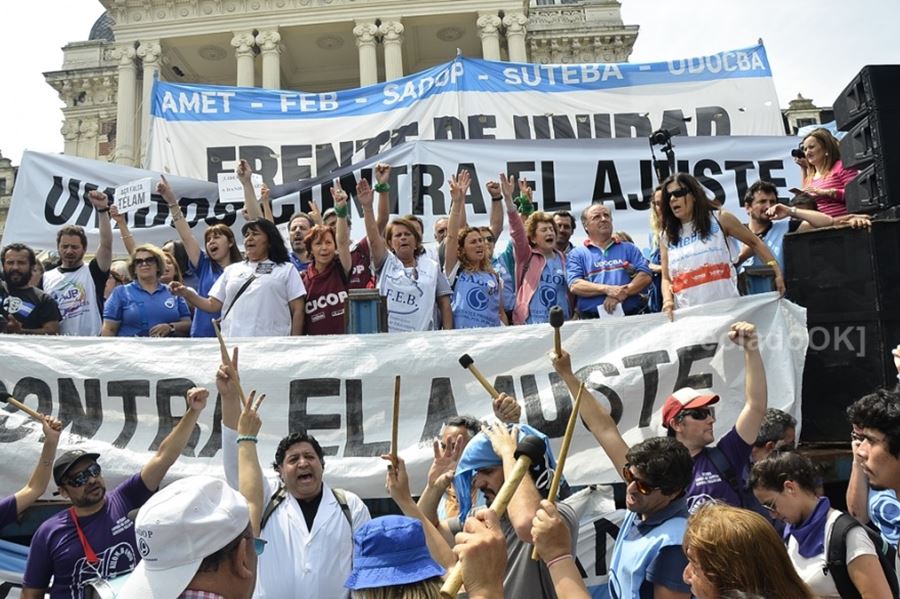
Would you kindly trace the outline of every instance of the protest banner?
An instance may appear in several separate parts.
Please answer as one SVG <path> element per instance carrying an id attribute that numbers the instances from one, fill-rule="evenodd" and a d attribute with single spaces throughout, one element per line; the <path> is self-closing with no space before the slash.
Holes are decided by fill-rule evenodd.
<path id="1" fill-rule="evenodd" d="M 133 213 L 143 208 L 148 208 L 152 205 L 151 190 L 152 177 L 145 177 L 116 187 L 113 197 L 113 202 L 120 213 L 125 214 Z"/>

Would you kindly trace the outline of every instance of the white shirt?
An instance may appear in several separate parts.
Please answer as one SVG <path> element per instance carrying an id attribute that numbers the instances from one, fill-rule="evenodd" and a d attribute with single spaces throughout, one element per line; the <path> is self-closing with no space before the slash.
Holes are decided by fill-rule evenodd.
<path id="1" fill-rule="evenodd" d="M 353 550 L 352 531 L 330 487 L 324 481 L 322 497 L 311 531 L 307 528 L 306 522 L 297 500 L 289 495 L 273 512 L 260 536 L 268 542 L 263 555 L 259 558 L 256 588 L 253 599 L 304 599 L 308 598 L 349 599 L 350 591 L 343 586 L 351 571 Z M 237 490 L 237 431 L 222 426 L 223 459 L 227 481 Z M 344 491 L 355 530 L 371 519 L 367 508 L 358 496 L 348 491 Z M 264 477 L 263 497 L 266 503 L 278 488 L 279 480 L 276 474 Z"/>
<path id="2" fill-rule="evenodd" d="M 840 599 L 832 576 L 823 572 L 827 557 L 827 551 L 833 527 L 841 512 L 834 509 L 830 509 L 827 517 L 823 552 L 811 558 L 804 558 L 799 553 L 799 544 L 793 537 L 789 538 L 787 545 L 788 554 L 799 576 L 811 589 L 814 595 L 823 599 Z M 846 549 L 846 562 L 848 566 L 853 560 L 862 555 L 872 555 L 878 558 L 874 545 L 862 527 L 856 527 L 848 531 Z"/>
<path id="3" fill-rule="evenodd" d="M 435 300 L 438 282 L 437 278 L 441 275 L 438 264 L 424 254 L 417 257 L 416 266 L 407 268 L 392 252 L 386 251 L 384 262 L 379 273 L 377 284 L 379 293 L 386 298 L 389 332 L 425 331 L 434 329 Z"/>
<path id="4" fill-rule="evenodd" d="M 60 335 L 99 336 L 102 321 L 97 301 L 97 288 L 87 262 L 75 270 L 63 272 L 58 268 L 45 272 L 43 276 L 43 288 L 58 304 L 61 316 Z"/>
<path id="5" fill-rule="evenodd" d="M 209 296 L 222 302 L 222 334 L 228 337 L 290 336 L 291 332 L 291 314 L 288 303 L 307 294 L 300 275 L 290 262 L 279 264 L 266 260 L 261 262 L 245 261 L 228 265 L 210 290 Z M 234 297 L 253 273 L 257 276 L 235 302 Z M 234 308 L 228 311 L 233 302 Z"/>

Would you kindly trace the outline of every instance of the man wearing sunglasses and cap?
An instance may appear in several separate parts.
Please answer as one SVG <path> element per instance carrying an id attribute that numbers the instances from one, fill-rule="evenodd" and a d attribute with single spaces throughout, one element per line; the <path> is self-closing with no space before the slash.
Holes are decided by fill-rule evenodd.
<path id="1" fill-rule="evenodd" d="M 41 524 L 33 537 L 23 581 L 22 599 L 43 599 L 48 588 L 52 599 L 83 599 L 85 584 L 97 579 L 110 579 L 133 570 L 141 558 L 135 538 L 133 522 L 128 517 L 129 512 L 141 506 L 155 493 L 168 470 L 182 452 L 194 431 L 199 415 L 206 405 L 208 390 L 201 388 L 192 388 L 186 392 L 187 411 L 176 426 L 160 444 L 156 453 L 144 467 L 108 493 L 98 459 L 101 455 L 73 449 L 64 453 L 54 463 L 53 474 L 59 494 L 71 501 L 71 507 L 56 514 Z"/>
<path id="2" fill-rule="evenodd" d="M 617 536 L 610 562 L 609 588 L 612 599 L 690 599 L 690 587 L 683 581 L 683 572 L 688 563 L 681 545 L 687 522 L 688 513 L 684 491 L 691 482 L 693 462 L 686 447 L 674 439 L 666 437 L 650 438 L 629 448 L 612 417 L 588 390 L 583 389 L 580 411 L 583 420 L 626 483 L 626 507 L 628 512 Z M 582 383 L 573 372 L 569 354 L 563 350 L 560 355 L 551 354 L 552 363 L 573 396 L 578 394 Z M 549 563 L 557 563 L 556 555 L 541 555 Z M 549 571 L 556 581 L 563 565 Z"/>
<path id="3" fill-rule="evenodd" d="M 686 492 L 688 507 L 691 513 L 708 501 L 717 500 L 739 507 L 753 507 L 746 492 L 746 465 L 766 414 L 767 404 L 767 390 L 765 370 L 758 346 L 758 339 L 755 325 L 744 322 L 732 324 L 728 337 L 744 350 L 745 376 L 745 403 L 733 428 L 715 443 L 713 428 L 715 421 L 714 405 L 721 399 L 716 394 L 704 393 L 689 387 L 679 389 L 667 398 L 662 409 L 662 421 L 669 437 L 673 437 L 686 446 L 694 460 L 693 479 Z"/>

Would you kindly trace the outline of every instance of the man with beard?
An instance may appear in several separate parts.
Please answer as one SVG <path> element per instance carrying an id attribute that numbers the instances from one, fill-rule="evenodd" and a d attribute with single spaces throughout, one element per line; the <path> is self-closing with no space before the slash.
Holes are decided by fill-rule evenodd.
<path id="1" fill-rule="evenodd" d="M 289 232 L 291 248 L 289 255 L 290 260 L 299 273 L 307 270 L 312 259 L 308 254 L 304 241 L 306 236 L 314 226 L 311 217 L 307 214 L 301 212 L 293 216 L 289 223 Z"/>
<path id="2" fill-rule="evenodd" d="M 43 289 L 55 299 L 61 314 L 60 332 L 65 335 L 98 336 L 102 325 L 103 294 L 112 260 L 112 231 L 110 221 L 108 198 L 104 192 L 91 191 L 88 197 L 97 214 L 100 242 L 94 258 L 86 265 L 83 260 L 87 249 L 87 238 L 83 229 L 73 225 L 66 225 L 57 232 L 57 248 L 61 261 L 59 267 L 45 273 L 43 277 Z"/>
<path id="3" fill-rule="evenodd" d="M 748 189 L 744 198 L 744 205 L 749 217 L 748 228 L 768 246 L 783 272 L 784 265 L 783 252 L 783 244 L 784 236 L 789 233 L 834 225 L 834 221 L 831 217 L 816 210 L 810 210 L 787 206 L 778 202 L 777 189 L 771 182 L 759 180 L 752 184 Z M 774 290 L 773 277 L 753 276 L 746 276 L 748 294 L 763 293 Z M 766 266 L 761 258 L 752 254 L 749 246 L 742 246 L 739 262 L 741 262 L 741 273 L 748 268 L 757 268 Z"/>
<path id="4" fill-rule="evenodd" d="M 560 210 L 553 213 L 553 219 L 557 226 L 558 234 L 556 245 L 557 249 L 568 256 L 575 246 L 571 243 L 570 239 L 576 228 L 576 224 L 575 217 L 569 212 L 565 210 Z"/>
<path id="5" fill-rule="evenodd" d="M 7 285 L 8 294 L 5 298 L 0 289 L 0 302 L 2 302 L 2 313 L 7 314 L 6 333 L 36 335 L 59 335 L 60 312 L 54 299 L 36 287 L 31 286 L 32 271 L 36 262 L 36 256 L 31 248 L 23 244 L 15 243 L 4 247 L 0 256 L 3 272 Z"/>
<path id="6" fill-rule="evenodd" d="M 581 382 L 573 372 L 569 354 L 564 351 L 559 355 L 551 354 L 551 362 L 573 395 L 582 392 L 581 417 L 626 483 L 626 507 L 629 512 L 617 536 L 610 563 L 610 594 L 615 599 L 686 599 L 690 597 L 689 586 L 684 583 L 682 573 L 688 562 L 680 545 L 687 523 L 688 512 L 684 494 L 692 479 L 693 461 L 686 447 L 671 437 L 651 438 L 629 448 L 617 428 L 616 422 L 587 389 L 580 390 Z M 541 556 L 546 559 L 556 556 Z"/>
<path id="7" fill-rule="evenodd" d="M 76 450 L 65 451 L 54 463 L 53 474 L 59 494 L 71 501 L 72 506 L 47 519 L 35 532 L 28 557 L 23 584 L 22 599 L 43 599 L 48 588 L 52 599 L 83 599 L 85 583 L 99 578 L 110 579 L 133 570 L 140 559 L 136 544 L 133 522 L 128 516 L 129 512 L 143 505 L 158 488 L 167 471 L 183 451 L 194 431 L 200 413 L 205 407 L 209 393 L 204 388 L 191 388 L 186 394 L 187 411 L 176 426 L 160 444 L 156 453 L 144 467 L 108 493 L 98 460 L 100 454 Z"/>

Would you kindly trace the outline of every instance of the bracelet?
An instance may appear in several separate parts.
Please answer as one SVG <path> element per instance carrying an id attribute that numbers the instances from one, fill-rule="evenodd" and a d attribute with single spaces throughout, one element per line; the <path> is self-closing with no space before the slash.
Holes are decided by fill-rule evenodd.
<path id="1" fill-rule="evenodd" d="M 797 208 L 795 207 L 791 207 L 789 210 L 789 214 L 792 216 L 796 216 L 797 212 Z"/>
<path id="2" fill-rule="evenodd" d="M 564 560 L 568 559 L 572 559 L 572 554 L 564 554 L 553 559 L 546 563 L 546 567 L 549 568 L 553 565 Z"/>
<path id="3" fill-rule="evenodd" d="M 258 443 L 258 439 L 256 436 L 252 435 L 241 435 L 236 438 L 236 443 L 240 443 L 244 441 L 249 441 L 254 443 Z"/>
<path id="4" fill-rule="evenodd" d="M 391 187 L 389 183 L 376 183 L 373 188 L 376 192 L 381 193 L 385 193 L 390 191 Z"/>
<path id="5" fill-rule="evenodd" d="M 502 201 L 502 196 L 491 196 L 491 201 L 494 202 L 498 202 Z"/>
<path id="6" fill-rule="evenodd" d="M 101 209 L 96 209 L 96 212 L 99 213 L 108 213 L 109 211 L 109 207 Z"/>
<path id="7" fill-rule="evenodd" d="M 174 223 L 179 222 L 179 221 L 184 219 L 184 215 L 179 211 L 177 212 L 173 212 L 172 215 L 172 222 Z"/>
<path id="8" fill-rule="evenodd" d="M 769 267 L 775 268 L 779 265 L 778 264 L 777 260 L 773 259 L 766 262 L 766 265 L 771 266 Z"/>
<path id="9" fill-rule="evenodd" d="M 335 215 L 339 218 L 346 218 L 348 214 L 348 208 L 346 204 L 342 206 L 336 205 L 334 207 L 334 211 Z"/>
<path id="10" fill-rule="evenodd" d="M 133 235 L 131 234 L 123 234 L 125 235 L 121 235 L 122 239 L 126 239 L 133 238 Z"/>

